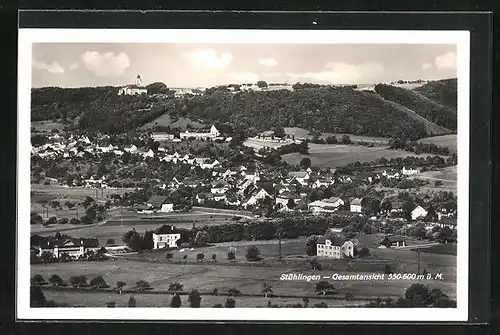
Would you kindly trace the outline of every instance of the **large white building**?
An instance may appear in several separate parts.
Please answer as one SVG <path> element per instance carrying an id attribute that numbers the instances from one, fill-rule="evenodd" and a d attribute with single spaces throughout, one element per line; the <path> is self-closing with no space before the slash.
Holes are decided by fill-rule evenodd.
<path id="1" fill-rule="evenodd" d="M 189 138 L 204 139 L 211 139 L 219 136 L 220 134 L 219 130 L 218 130 L 213 124 L 208 132 L 191 132 L 188 130 L 185 131 L 180 133 L 180 138 L 183 139 Z"/>
<path id="2" fill-rule="evenodd" d="M 169 248 L 173 248 L 177 247 L 177 242 L 181 237 L 180 233 L 178 233 L 174 226 L 165 225 L 153 231 L 153 249 Z"/>
<path id="3" fill-rule="evenodd" d="M 415 175 L 420 173 L 420 170 L 416 169 L 406 169 L 404 166 L 402 169 L 402 174 L 407 176 L 411 175 Z"/>
<path id="4" fill-rule="evenodd" d="M 120 88 L 118 92 L 118 95 L 136 95 L 147 94 L 147 90 L 142 84 L 142 80 L 140 76 L 141 75 L 137 75 L 135 83 L 135 85 L 128 85 Z"/>
<path id="5" fill-rule="evenodd" d="M 335 236 L 329 238 L 323 237 L 318 238 L 317 245 L 317 256 L 319 256 L 336 259 L 340 259 L 346 257 L 354 257 L 354 244 L 351 240 L 346 241 L 342 241 L 339 237 Z"/>
<path id="6" fill-rule="evenodd" d="M 341 199 L 337 197 L 332 197 L 327 199 L 319 200 L 312 202 L 307 205 L 309 210 L 313 212 L 324 213 L 332 212 L 336 211 L 340 207 L 344 205 L 344 201 Z"/>

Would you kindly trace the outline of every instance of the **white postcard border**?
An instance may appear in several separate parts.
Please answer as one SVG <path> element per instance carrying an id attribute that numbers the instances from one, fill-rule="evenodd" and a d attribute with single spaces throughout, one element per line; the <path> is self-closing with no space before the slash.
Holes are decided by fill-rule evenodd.
<path id="1" fill-rule="evenodd" d="M 230 320 L 289 321 L 466 321 L 468 317 L 468 288 L 469 168 L 469 135 L 470 31 L 389 31 L 359 30 L 188 30 L 172 29 L 166 30 L 114 29 L 19 29 L 18 88 L 18 138 L 17 259 L 16 287 L 17 299 L 16 315 L 18 319 L 47 320 L 67 319 L 94 320 Z M 317 308 L 311 309 L 291 308 L 211 308 L 183 309 L 169 308 L 168 312 L 160 308 L 31 308 L 29 303 L 30 271 L 29 245 L 30 215 L 26 208 L 30 208 L 30 116 L 32 43 L 234 43 L 301 43 L 306 44 L 329 43 L 358 44 L 457 44 L 458 110 L 458 140 L 457 153 L 458 157 L 457 176 L 458 216 L 457 231 L 457 308 L 353 308 Z"/>

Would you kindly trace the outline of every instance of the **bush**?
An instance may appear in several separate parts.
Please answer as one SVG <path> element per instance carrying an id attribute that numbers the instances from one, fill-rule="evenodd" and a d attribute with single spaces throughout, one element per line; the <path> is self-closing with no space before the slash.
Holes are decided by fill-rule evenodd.
<path id="1" fill-rule="evenodd" d="M 322 266 L 321 265 L 317 260 L 316 258 L 315 258 L 310 261 L 311 269 L 314 270 L 320 271 L 322 270 Z"/>
<path id="2" fill-rule="evenodd" d="M 322 303 L 318 303 L 314 304 L 314 307 L 319 308 L 326 308 L 329 306 L 324 302 L 320 302 Z"/>
<path id="3" fill-rule="evenodd" d="M 241 293 L 238 289 L 234 288 L 230 288 L 232 289 L 228 290 L 228 293 L 234 296 L 238 296 L 242 294 Z"/>
<path id="4" fill-rule="evenodd" d="M 183 290 L 183 285 L 180 283 L 176 282 L 171 284 L 170 283 L 168 290 L 169 291 L 174 291 L 172 292 L 181 291 Z"/>
<path id="5" fill-rule="evenodd" d="M 214 288 L 212 292 L 212 295 L 217 296 L 218 295 L 218 291 L 217 288 Z"/>
<path id="6" fill-rule="evenodd" d="M 98 276 L 94 278 L 90 281 L 90 286 L 92 286 L 94 288 L 105 288 L 109 287 L 105 281 L 102 276 Z"/>
<path id="7" fill-rule="evenodd" d="M 186 253 L 183 257 L 183 259 L 187 259 L 188 257 L 188 255 Z"/>
<path id="8" fill-rule="evenodd" d="M 114 301 L 110 301 L 112 302 L 108 302 L 107 305 L 108 308 L 115 308 L 116 304 Z"/>
<path id="9" fill-rule="evenodd" d="M 141 280 L 137 282 L 136 283 L 136 289 L 139 291 L 145 291 L 150 289 L 150 284 L 146 281 Z"/>
<path id="10" fill-rule="evenodd" d="M 370 255 L 370 250 L 368 248 L 364 247 L 360 249 L 359 253 L 359 257 L 365 257 Z"/>
<path id="11" fill-rule="evenodd" d="M 260 250 L 255 246 L 253 245 L 247 248 L 246 255 L 247 260 L 252 261 L 257 261 L 261 260 L 260 254 Z"/>
<path id="12" fill-rule="evenodd" d="M 227 298 L 225 302 L 225 307 L 228 308 L 235 308 L 235 300 L 231 298 Z"/>
<path id="13" fill-rule="evenodd" d="M 67 224 L 68 224 L 69 220 L 66 218 L 61 218 L 58 223 L 62 225 Z"/>
<path id="14" fill-rule="evenodd" d="M 213 308 L 222 308 L 223 307 L 222 304 L 217 304 L 213 305 Z"/>
<path id="15" fill-rule="evenodd" d="M 234 260 L 236 259 L 235 254 L 235 252 L 233 251 L 231 251 L 227 253 L 227 259 L 230 260 Z"/>
<path id="16" fill-rule="evenodd" d="M 213 261 L 216 261 L 216 256 L 217 258 L 216 254 L 212 254 L 212 256 L 211 257 Z"/>
<path id="17" fill-rule="evenodd" d="M 111 239 L 107 239 L 106 244 L 107 245 L 112 245 L 116 243 L 114 239 L 110 238 Z"/>
<path id="18" fill-rule="evenodd" d="M 181 299 L 179 295 L 177 294 L 175 294 L 172 298 L 171 300 L 170 307 L 177 308 L 181 307 Z"/>
<path id="19" fill-rule="evenodd" d="M 201 303 L 201 296 L 197 290 L 192 290 L 188 297 L 188 302 L 190 303 L 190 307 L 195 308 L 199 308 Z"/>
<path id="20" fill-rule="evenodd" d="M 69 222 L 71 225 L 77 225 L 81 223 L 81 221 L 80 220 L 76 218 L 72 218 Z"/>
<path id="21" fill-rule="evenodd" d="M 131 296 L 128 301 L 128 307 L 136 307 L 136 299 L 132 296 Z"/>
<path id="22" fill-rule="evenodd" d="M 173 253 L 166 253 L 166 259 L 172 259 L 173 257 Z"/>
<path id="23" fill-rule="evenodd" d="M 57 224 L 58 222 L 57 218 L 54 216 L 50 217 L 44 224 L 46 226 Z"/>

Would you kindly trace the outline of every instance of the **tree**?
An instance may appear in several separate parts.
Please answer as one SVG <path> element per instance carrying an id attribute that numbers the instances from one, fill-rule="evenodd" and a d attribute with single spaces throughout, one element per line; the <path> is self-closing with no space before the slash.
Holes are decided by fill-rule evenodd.
<path id="1" fill-rule="evenodd" d="M 274 136 L 280 138 L 282 138 L 286 136 L 285 131 L 283 127 L 281 127 L 277 126 L 274 131 Z"/>
<path id="2" fill-rule="evenodd" d="M 198 253 L 197 256 L 197 260 L 199 261 L 203 261 L 204 259 L 204 254 L 202 253 Z"/>
<path id="3" fill-rule="evenodd" d="M 290 209 L 294 209 L 296 206 L 296 204 L 294 200 L 293 199 L 289 199 L 287 203 L 287 207 Z"/>
<path id="4" fill-rule="evenodd" d="M 412 218 L 411 214 L 415 207 L 415 204 L 410 200 L 405 200 L 402 205 L 402 209 L 405 219 L 409 220 L 408 221 L 412 220 Z"/>
<path id="5" fill-rule="evenodd" d="M 353 301 L 354 299 L 353 295 L 351 294 L 353 293 L 348 293 L 346 294 L 344 299 L 347 301 Z"/>
<path id="6" fill-rule="evenodd" d="M 259 248 L 254 245 L 253 245 L 247 248 L 246 255 L 247 260 L 252 261 L 258 261 L 262 258 L 260 256 L 260 252 Z"/>
<path id="7" fill-rule="evenodd" d="M 172 259 L 173 257 L 173 253 L 166 253 L 165 257 L 166 255 L 166 259 Z"/>
<path id="8" fill-rule="evenodd" d="M 387 274 L 391 274 L 393 273 L 392 268 L 389 264 L 386 264 L 384 267 L 384 273 Z"/>
<path id="9" fill-rule="evenodd" d="M 35 212 L 31 212 L 30 224 L 41 224 L 43 223 L 43 219 L 42 216 L 41 216 Z"/>
<path id="10" fill-rule="evenodd" d="M 405 292 L 405 298 L 410 301 L 413 307 L 422 307 L 425 305 L 429 298 L 429 289 L 425 286 L 422 284 L 418 283 L 416 284 L 412 284 Z"/>
<path id="11" fill-rule="evenodd" d="M 82 206 L 86 209 L 93 203 L 95 203 L 95 201 L 92 197 L 86 196 L 86 197 L 82 203 Z"/>
<path id="12" fill-rule="evenodd" d="M 311 165 L 311 159 L 307 157 L 303 157 L 305 158 L 302 158 L 299 164 L 302 169 L 308 169 Z"/>
<path id="13" fill-rule="evenodd" d="M 273 292 L 272 286 L 266 283 L 263 283 L 262 286 L 261 292 L 267 299 L 268 295 L 268 294 L 272 294 Z"/>
<path id="14" fill-rule="evenodd" d="M 46 283 L 44 278 L 39 274 L 37 274 L 31 278 L 31 285 L 42 285 Z"/>
<path id="15" fill-rule="evenodd" d="M 145 291 L 150 289 L 150 284 L 146 281 L 141 280 L 137 282 L 136 283 L 136 289 L 139 291 Z"/>
<path id="16" fill-rule="evenodd" d="M 370 255 L 370 250 L 368 248 L 364 247 L 360 249 L 359 253 L 359 257 L 366 257 Z"/>
<path id="17" fill-rule="evenodd" d="M 326 143 L 329 144 L 337 144 L 338 142 L 336 137 L 334 136 L 328 136 L 326 139 Z"/>
<path id="18" fill-rule="evenodd" d="M 137 234 L 132 235 L 129 241 L 128 246 L 132 249 L 136 251 L 138 251 L 142 250 L 142 243 L 143 241 L 140 235 L 136 233 Z"/>
<path id="19" fill-rule="evenodd" d="M 62 285 L 63 283 L 63 281 L 61 277 L 56 274 L 54 274 L 49 278 L 49 282 L 54 286 L 58 287 Z"/>
<path id="20" fill-rule="evenodd" d="M 213 253 L 211 257 L 214 262 L 215 262 L 217 257 L 215 253 L 214 254 Z"/>
<path id="21" fill-rule="evenodd" d="M 307 307 L 309 303 L 309 298 L 305 297 L 302 299 L 302 300 L 304 304 L 304 307 Z"/>
<path id="22" fill-rule="evenodd" d="M 178 308 L 181 307 L 181 299 L 179 295 L 179 294 L 176 293 L 172 298 L 171 300 L 170 307 L 174 308 Z"/>
<path id="23" fill-rule="evenodd" d="M 216 296 L 218 295 L 218 291 L 217 288 L 214 288 L 212 292 L 213 295 Z"/>
<path id="24" fill-rule="evenodd" d="M 267 82 L 260 80 L 261 81 L 257 81 L 256 85 L 260 88 L 267 88 L 268 86 Z"/>
<path id="25" fill-rule="evenodd" d="M 111 239 L 107 239 L 106 244 L 107 245 L 114 245 L 116 243 L 114 239 L 110 238 Z"/>
<path id="26" fill-rule="evenodd" d="M 40 286 L 30 286 L 30 306 L 33 307 L 41 307 L 45 306 L 46 302 L 46 299 Z"/>
<path id="27" fill-rule="evenodd" d="M 342 144 L 350 144 L 352 143 L 349 136 L 344 134 L 345 135 L 342 135 L 340 142 Z"/>
<path id="28" fill-rule="evenodd" d="M 118 281 L 116 285 L 116 289 L 118 290 L 119 294 L 122 294 L 123 287 L 127 285 L 126 284 L 124 281 Z"/>
<path id="29" fill-rule="evenodd" d="M 136 307 L 136 299 L 132 296 L 131 296 L 128 301 L 128 307 L 132 307 L 130 308 Z"/>
<path id="30" fill-rule="evenodd" d="M 306 238 L 305 246 L 306 254 L 309 256 L 313 256 L 317 254 L 317 242 L 319 238 L 319 237 L 315 235 L 312 235 Z"/>
<path id="31" fill-rule="evenodd" d="M 109 308 L 114 308 L 116 307 L 116 303 L 113 301 L 109 302 L 107 304 L 108 309 Z"/>
<path id="32" fill-rule="evenodd" d="M 235 308 L 235 300 L 231 298 L 227 298 L 225 301 L 225 307 L 228 308 Z"/>
<path id="33" fill-rule="evenodd" d="M 60 220 L 59 218 L 58 224 L 63 225 L 68 224 L 69 221 L 68 218 L 61 218 Z"/>
<path id="34" fill-rule="evenodd" d="M 70 277 L 69 281 L 71 285 L 71 286 L 79 288 L 87 285 L 87 280 L 85 276 L 81 275 L 77 276 L 74 276 Z"/>
<path id="35" fill-rule="evenodd" d="M 222 304 L 215 304 L 211 307 L 216 308 L 222 308 L 223 307 Z"/>
<path id="36" fill-rule="evenodd" d="M 200 293 L 196 290 L 192 290 L 188 297 L 188 302 L 190 303 L 190 307 L 197 308 L 199 308 L 201 303 L 201 297 Z"/>
<path id="37" fill-rule="evenodd" d="M 183 285 L 180 283 L 177 282 L 170 284 L 168 290 L 169 291 L 175 292 L 180 291 L 184 290 L 183 289 Z"/>
<path id="38" fill-rule="evenodd" d="M 385 200 L 381 202 L 380 207 L 381 210 L 386 213 L 390 212 L 392 209 L 392 204 L 389 200 Z"/>
<path id="39" fill-rule="evenodd" d="M 330 283 L 327 281 L 319 281 L 316 286 L 316 292 L 321 292 L 323 296 L 324 295 L 329 291 L 334 289 L 334 285 Z"/>
<path id="40" fill-rule="evenodd" d="M 208 234 L 206 231 L 198 231 L 195 236 L 195 237 L 193 241 L 194 245 L 199 246 L 205 246 L 208 242 L 209 235 Z"/>
<path id="41" fill-rule="evenodd" d="M 235 254 L 235 252 L 233 251 L 229 251 L 227 254 L 227 258 L 228 260 L 232 260 L 236 259 Z"/>
<path id="42" fill-rule="evenodd" d="M 313 258 L 310 262 L 311 269 L 316 271 L 316 270 L 320 271 L 322 270 L 322 266 L 321 265 L 317 260 L 316 258 Z"/>
<path id="43" fill-rule="evenodd" d="M 105 288 L 109 287 L 105 281 L 102 276 L 98 276 L 94 278 L 90 281 L 90 286 L 94 287 L 95 288 Z"/>

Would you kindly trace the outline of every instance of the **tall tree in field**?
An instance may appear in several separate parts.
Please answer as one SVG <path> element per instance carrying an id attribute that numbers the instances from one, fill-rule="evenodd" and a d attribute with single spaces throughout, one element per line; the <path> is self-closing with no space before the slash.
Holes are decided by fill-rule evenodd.
<path id="1" fill-rule="evenodd" d="M 132 296 L 131 296 L 128 301 L 128 307 L 136 307 L 136 299 Z"/>
<path id="2" fill-rule="evenodd" d="M 179 294 L 176 293 L 172 298 L 171 300 L 170 307 L 177 308 L 181 307 L 181 299 L 179 295 Z"/>
<path id="3" fill-rule="evenodd" d="M 313 256 L 317 254 L 317 242 L 319 238 L 315 235 L 310 235 L 312 236 L 307 237 L 305 244 L 306 254 L 309 256 Z"/>
<path id="4" fill-rule="evenodd" d="M 57 287 L 62 285 L 63 283 L 63 281 L 61 277 L 56 274 L 53 274 L 49 279 L 49 281 L 52 285 Z"/>
<path id="5" fill-rule="evenodd" d="M 190 303 L 190 307 L 197 308 L 199 308 L 201 303 L 201 297 L 200 293 L 196 290 L 192 290 L 188 297 L 188 302 Z"/>
<path id="6" fill-rule="evenodd" d="M 310 167 L 311 165 L 311 159 L 307 157 L 303 157 L 305 158 L 302 158 L 299 164 L 302 169 L 306 169 Z"/>
<path id="7" fill-rule="evenodd" d="M 261 292 L 267 299 L 268 295 L 268 294 L 272 294 L 273 292 L 272 286 L 266 283 L 263 283 L 262 286 Z"/>

